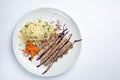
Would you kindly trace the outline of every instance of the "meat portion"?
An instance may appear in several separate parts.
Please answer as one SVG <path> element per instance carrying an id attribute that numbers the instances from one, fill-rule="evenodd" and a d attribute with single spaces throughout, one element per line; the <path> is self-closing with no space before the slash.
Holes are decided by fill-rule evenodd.
<path id="1" fill-rule="evenodd" d="M 69 49 L 73 47 L 72 43 L 69 41 L 68 43 L 64 45 L 65 46 L 61 48 L 63 49 L 58 49 L 46 62 L 43 64 L 46 66 L 51 63 L 51 62 L 55 57 L 55 56 L 57 53 L 59 57 L 58 58 L 63 55 L 67 53 L 65 53 L 63 54 L 64 51 L 68 52 Z M 69 46 L 70 46 L 70 47 L 69 48 Z"/>
<path id="2" fill-rule="evenodd" d="M 41 48 L 45 48 L 47 46 L 52 44 L 52 42 L 54 42 L 56 38 L 57 38 L 59 34 L 55 34 L 51 36 L 50 39 L 43 41 L 42 41 L 40 46 Z"/>
<path id="3" fill-rule="evenodd" d="M 41 58 L 41 57 L 46 51 L 50 49 L 55 42 L 58 36 L 58 34 L 56 34 L 52 36 L 49 40 L 45 41 L 42 43 L 41 42 L 42 48 L 38 53 L 39 58 L 37 59 Z"/>
<path id="4" fill-rule="evenodd" d="M 62 39 L 68 32 L 65 33 L 66 30 L 68 29 L 65 29 L 65 30 L 64 29 L 62 33 L 59 34 L 57 34 L 57 36 L 55 36 L 55 39 L 53 34 L 53 38 L 50 39 L 51 40 L 51 42 L 48 42 L 49 40 L 46 43 L 48 42 L 49 44 L 47 45 L 47 49 L 46 46 L 38 53 L 39 58 L 37 60 L 38 60 L 49 51 L 49 49 L 53 48 L 53 45 L 55 45 L 60 42 Z M 51 39 L 54 39 L 54 40 L 51 40 Z M 52 44 L 50 45 L 50 44 Z"/>
<path id="5" fill-rule="evenodd" d="M 42 74 L 46 73 L 54 63 L 55 62 L 61 57 L 63 57 L 63 55 L 67 54 L 70 49 L 72 48 L 74 43 L 82 40 L 80 39 L 81 40 L 76 40 L 72 43 L 71 41 L 70 43 L 70 39 L 72 35 L 73 34 L 71 34 L 67 36 L 67 33 L 69 33 L 65 31 L 68 29 L 64 29 L 63 32 L 60 33 L 53 36 L 48 40 L 41 43 L 41 45 L 42 49 L 39 51 L 38 55 L 38 59 L 37 60 L 41 59 L 40 60 L 40 64 L 36 66 L 39 67 L 42 65 L 48 66 L 47 67 L 47 68 Z"/>
<path id="6" fill-rule="evenodd" d="M 50 68 L 54 63 L 56 61 L 57 61 L 58 58 L 65 53 L 66 54 L 67 53 L 69 48 L 70 48 L 72 48 L 73 44 L 70 44 L 68 47 L 68 49 L 67 49 L 63 51 L 61 49 L 62 53 L 60 54 L 61 55 L 57 54 L 55 56 L 50 63 L 50 65 L 49 63 L 47 69 L 41 74 L 45 74 Z M 68 43 L 69 43 L 69 42 L 68 41 Z"/>
<path id="7" fill-rule="evenodd" d="M 54 51 L 59 48 L 59 45 L 60 47 L 62 43 L 63 44 L 66 40 L 65 36 L 60 42 L 61 43 L 59 43 L 55 45 L 52 46 L 54 47 L 48 50 L 50 51 L 46 51 L 48 52 L 43 56 L 41 57 L 41 61 L 46 60 L 44 59 L 48 59 L 46 58 L 51 55 L 51 53 L 52 55 Z"/>
<path id="8" fill-rule="evenodd" d="M 53 47 L 49 52 L 48 50 L 48 54 L 47 52 L 43 58 L 40 59 L 42 59 L 40 65 L 39 63 L 38 67 L 45 63 L 51 56 L 55 54 L 55 51 L 62 48 L 70 39 L 72 35 L 71 33 L 68 37 L 68 39 L 64 36 L 62 40 L 56 45 L 53 45 L 56 47 Z M 47 55 L 46 56 L 46 54 L 47 54 Z"/>

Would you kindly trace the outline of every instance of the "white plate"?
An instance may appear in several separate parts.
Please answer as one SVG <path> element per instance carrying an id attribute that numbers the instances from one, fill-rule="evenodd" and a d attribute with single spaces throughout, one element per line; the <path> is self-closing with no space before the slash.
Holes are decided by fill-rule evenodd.
<path id="1" fill-rule="evenodd" d="M 48 22 L 56 20 L 56 19 L 61 21 L 65 23 L 68 27 L 68 28 L 73 35 L 71 39 L 71 41 L 74 41 L 75 39 L 79 39 L 81 38 L 79 29 L 78 28 L 76 24 L 70 16 L 69 16 L 65 13 L 59 10 L 51 8 L 40 8 L 38 9 L 33 11 L 27 14 L 20 19 L 16 26 L 13 37 L 13 47 L 14 53 L 18 61 L 24 68 L 30 72 L 39 76 L 54 76 L 58 75 L 66 71 L 72 67 L 77 59 L 80 53 L 81 46 L 81 42 L 74 44 L 74 45 L 73 49 L 69 50 L 68 54 L 63 56 L 64 57 L 60 59 L 56 62 L 55 62 L 48 72 L 43 75 L 42 74 L 42 72 L 47 68 L 44 66 L 42 66 L 38 68 L 36 68 L 36 65 L 40 64 L 38 63 L 40 62 L 35 60 L 35 59 L 31 62 L 23 55 L 20 49 L 21 47 L 19 45 L 20 40 L 19 39 L 18 35 L 20 31 L 25 24 L 30 21 L 35 21 L 40 18 L 45 21 L 49 21 Z"/>

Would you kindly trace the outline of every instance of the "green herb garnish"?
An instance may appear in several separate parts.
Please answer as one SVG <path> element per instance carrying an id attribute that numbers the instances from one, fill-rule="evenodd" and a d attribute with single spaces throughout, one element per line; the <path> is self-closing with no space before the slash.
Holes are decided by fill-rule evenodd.
<path id="1" fill-rule="evenodd" d="M 26 24 L 25 27 L 28 28 L 29 24 Z"/>

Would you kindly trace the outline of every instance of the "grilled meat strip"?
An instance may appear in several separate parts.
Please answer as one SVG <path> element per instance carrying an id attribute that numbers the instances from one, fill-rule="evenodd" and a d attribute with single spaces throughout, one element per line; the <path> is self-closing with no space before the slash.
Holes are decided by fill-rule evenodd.
<path id="1" fill-rule="evenodd" d="M 72 35 L 73 34 L 70 34 L 68 39 L 66 39 L 65 35 L 64 37 L 58 45 L 55 45 L 55 47 L 51 52 L 51 53 L 48 54 L 50 55 L 43 57 L 41 61 L 42 61 L 40 65 L 44 64 L 51 56 L 53 56 L 56 51 L 68 42 Z"/>
<path id="2" fill-rule="evenodd" d="M 40 49 L 42 50 L 37 54 L 39 54 L 39 58 L 36 59 L 39 60 L 51 47 L 58 42 L 59 42 L 65 33 L 65 31 L 68 29 L 65 29 L 62 33 L 61 32 L 53 42 L 52 45 L 46 46 L 48 48 L 45 48 L 45 50 L 43 49 L 44 50 Z"/>
<path id="3" fill-rule="evenodd" d="M 45 42 L 40 45 L 45 46 L 38 53 L 39 58 L 38 59 L 45 53 L 45 51 L 47 51 L 55 42 L 57 37 L 58 37 L 59 34 L 55 34 L 54 36 L 52 36 L 52 38 L 50 39 L 46 43 Z M 48 43 L 49 42 L 49 44 L 47 46 L 46 43 Z M 51 39 L 52 39 L 52 40 Z"/>
<path id="4" fill-rule="evenodd" d="M 50 48 L 52 49 L 50 49 L 40 58 L 41 60 L 40 64 L 36 67 L 38 67 L 42 65 L 51 55 L 53 52 L 54 51 L 57 49 L 55 48 L 60 46 L 60 43 L 61 41 L 64 42 L 65 38 L 64 39 L 65 35 L 69 32 L 67 32 L 63 35 L 62 36 L 57 42 L 56 40 L 56 43 Z"/>
<path id="5" fill-rule="evenodd" d="M 66 45 L 63 46 L 59 53 L 62 53 L 60 54 L 56 54 L 53 59 L 50 63 L 46 63 L 46 65 L 50 64 L 49 65 L 47 68 L 42 74 L 45 74 L 50 68 L 54 63 L 54 62 L 58 60 L 58 58 L 62 56 L 67 53 L 68 53 L 68 50 L 73 47 L 73 44 L 82 40 L 83 39 L 78 39 L 80 40 L 75 40 L 72 44 L 69 40 L 68 44 L 67 42 Z"/>
<path id="6" fill-rule="evenodd" d="M 50 64 L 55 57 L 56 53 L 57 54 L 60 56 L 62 56 L 62 54 L 67 48 L 67 53 L 68 51 L 68 50 L 73 47 L 72 45 L 69 49 L 69 44 L 70 46 L 72 43 L 70 41 L 64 45 L 64 48 L 63 46 L 61 50 L 60 48 L 47 60 L 44 64 L 45 66 L 49 66 L 47 65 Z M 63 55 L 66 54 L 65 52 Z M 58 56 L 57 60 L 59 58 Z"/>
<path id="7" fill-rule="evenodd" d="M 59 52 L 59 50 L 58 51 L 59 53 L 55 55 L 55 57 L 52 60 L 45 71 L 42 74 L 45 74 L 50 68 L 57 59 L 64 54 L 66 54 L 68 52 L 68 50 L 73 47 L 73 44 L 70 41 L 67 42 L 66 45 L 64 45 L 60 48 L 60 52 Z M 66 48 L 65 48 L 66 47 Z M 60 54 L 59 54 L 60 53 Z"/>

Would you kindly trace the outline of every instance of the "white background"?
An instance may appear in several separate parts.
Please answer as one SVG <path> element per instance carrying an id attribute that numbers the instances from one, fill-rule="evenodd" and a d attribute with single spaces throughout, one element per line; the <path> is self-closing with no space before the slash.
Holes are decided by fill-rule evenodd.
<path id="1" fill-rule="evenodd" d="M 0 80 L 120 80 L 120 1 L 118 0 L 0 0 L 0 52 Z M 15 26 L 20 18 L 28 12 L 35 9 L 39 8 L 41 7 L 50 7 L 57 8 L 65 12 L 71 16 L 75 21 L 78 25 L 83 39 L 82 44 L 82 50 L 81 50 L 79 58 L 73 67 L 67 72 L 61 75 L 54 77 L 44 78 L 46 77 L 40 77 L 32 74 L 23 69 L 17 61 L 13 52 L 11 43 L 12 41 L 12 34 L 14 30 Z"/>

